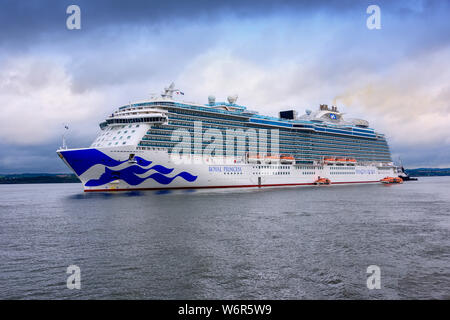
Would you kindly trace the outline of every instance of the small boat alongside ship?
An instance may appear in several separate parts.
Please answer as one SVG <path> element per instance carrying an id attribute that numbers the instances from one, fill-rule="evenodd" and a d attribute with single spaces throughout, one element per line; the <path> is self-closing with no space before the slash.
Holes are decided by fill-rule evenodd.
<path id="1" fill-rule="evenodd" d="M 327 178 L 322 178 L 318 177 L 320 178 L 318 179 L 313 183 L 316 185 L 329 185 L 331 184 L 331 180 Z"/>
<path id="2" fill-rule="evenodd" d="M 382 183 L 385 184 L 399 184 L 403 183 L 403 180 L 399 177 L 386 177 L 379 181 Z"/>

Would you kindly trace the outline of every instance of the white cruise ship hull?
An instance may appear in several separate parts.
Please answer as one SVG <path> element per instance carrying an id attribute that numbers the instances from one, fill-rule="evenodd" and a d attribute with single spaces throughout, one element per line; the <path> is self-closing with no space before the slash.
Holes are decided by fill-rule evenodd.
<path id="1" fill-rule="evenodd" d="M 235 160 L 224 163 L 223 159 L 174 159 L 164 150 L 137 150 L 129 146 L 109 148 L 61 149 L 56 152 L 79 178 L 83 184 L 85 192 L 106 191 L 181 189 L 224 188 L 250 188 L 296 186 L 312 186 L 320 178 L 327 178 L 331 181 L 331 185 L 350 184 L 368 184 L 379 183 L 381 179 L 395 174 L 395 167 L 371 165 L 335 165 L 261 164 L 247 163 L 243 161 Z M 130 153 L 135 157 L 130 160 Z"/>

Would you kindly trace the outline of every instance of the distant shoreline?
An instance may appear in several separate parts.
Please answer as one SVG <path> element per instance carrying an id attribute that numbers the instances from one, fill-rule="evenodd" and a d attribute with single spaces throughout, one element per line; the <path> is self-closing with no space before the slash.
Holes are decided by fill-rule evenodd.
<path id="1" fill-rule="evenodd" d="M 38 173 L 36 174 L 8 174 L 0 175 L 0 184 L 18 184 L 51 183 L 79 183 L 81 182 L 76 175 L 72 174 L 52 174 Z"/>
<path id="2" fill-rule="evenodd" d="M 405 169 L 406 173 L 412 177 L 416 177 L 437 176 L 450 176 L 450 168 L 418 168 L 414 169 Z"/>
<path id="3" fill-rule="evenodd" d="M 23 174 L 0 174 L 0 184 L 22 184 L 45 183 L 80 183 L 80 181 L 75 174 L 59 173 L 61 174 L 35 173 L 25 173 Z M 419 168 L 415 169 L 404 169 L 411 177 L 419 177 L 442 176 L 450 176 L 450 168 Z"/>

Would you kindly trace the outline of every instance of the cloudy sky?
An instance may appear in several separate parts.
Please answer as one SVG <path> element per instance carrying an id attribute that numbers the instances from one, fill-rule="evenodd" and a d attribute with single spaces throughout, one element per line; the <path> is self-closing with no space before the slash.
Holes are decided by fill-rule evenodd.
<path id="1" fill-rule="evenodd" d="M 282 109 L 294 107 L 301 114 L 307 109 L 315 109 L 320 103 L 335 104 L 349 116 L 367 119 L 376 130 L 386 134 L 395 160 L 400 156 L 407 167 L 450 167 L 450 2 L 418 0 L 394 1 L 281 1 L 205 0 L 165 1 L 0 0 L 0 173 L 27 172 L 69 172 L 54 152 L 60 145 L 65 122 L 69 124 L 68 147 L 82 147 L 90 144 L 98 132 L 98 124 L 117 107 L 133 101 L 147 99 L 151 93 L 158 93 L 172 81 L 185 93 L 184 100 L 206 103 L 208 95 L 213 94 L 220 100 L 231 94 L 239 94 L 238 102 L 264 114 L 275 115 Z M 81 30 L 66 29 L 66 9 L 71 3 L 81 7 Z M 381 8 L 381 30 L 368 30 L 366 7 L 375 3 Z"/>

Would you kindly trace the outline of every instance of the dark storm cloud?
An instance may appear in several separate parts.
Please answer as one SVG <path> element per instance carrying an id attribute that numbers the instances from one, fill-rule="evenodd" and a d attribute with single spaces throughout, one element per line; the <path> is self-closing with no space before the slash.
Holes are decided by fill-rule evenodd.
<path id="1" fill-rule="evenodd" d="M 6 145 L 0 144 L 1 150 L 7 150 L 0 158 L 0 174 L 23 173 L 66 173 L 71 171 L 67 167 L 59 158 L 56 154 L 57 147 L 61 144 L 61 141 L 56 141 L 56 140 L 43 145 L 35 146 L 29 146 L 26 148 L 20 147 L 13 145 Z"/>
<path id="2" fill-rule="evenodd" d="M 99 28 L 124 25 L 135 25 L 156 26 L 162 24 L 166 25 L 179 21 L 194 23 L 200 20 L 213 22 L 228 14 L 240 17 L 266 16 L 281 11 L 290 14 L 308 14 L 323 11 L 339 14 L 349 11 L 356 10 L 364 14 L 367 6 L 374 1 L 328 0 L 319 1 L 293 0 L 268 0 L 250 1 L 236 0 L 218 1 L 206 0 L 176 1 L 172 0 L 154 1 L 136 0 L 132 1 L 114 0 L 98 0 L 94 1 L 82 0 L 30 0 L 26 1 L 8 0 L 2 0 L 0 14 L 0 44 L 14 45 L 20 47 L 29 45 L 41 41 L 49 41 L 55 37 L 61 40 L 68 31 L 65 26 L 67 16 L 66 9 L 71 4 L 79 5 L 82 13 L 82 28 L 78 33 L 83 34 Z M 402 1 L 376 1 L 380 6 L 406 14 L 413 12 L 410 5 L 402 5 Z M 423 9 L 427 10 L 436 6 L 434 2 L 425 2 Z"/>

